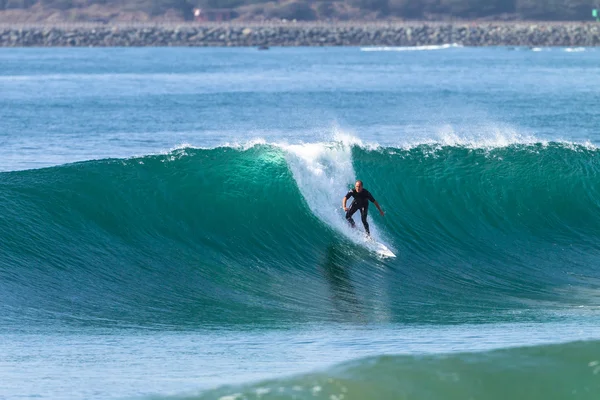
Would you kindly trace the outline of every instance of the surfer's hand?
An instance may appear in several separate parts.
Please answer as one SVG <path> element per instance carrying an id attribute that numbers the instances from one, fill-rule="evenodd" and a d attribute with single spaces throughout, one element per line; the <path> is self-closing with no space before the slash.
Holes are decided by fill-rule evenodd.
<path id="1" fill-rule="evenodd" d="M 343 210 L 347 212 L 348 211 L 348 207 L 343 207 Z"/>
<path id="2" fill-rule="evenodd" d="M 381 216 L 384 216 L 385 212 L 382 210 L 379 211 Z"/>

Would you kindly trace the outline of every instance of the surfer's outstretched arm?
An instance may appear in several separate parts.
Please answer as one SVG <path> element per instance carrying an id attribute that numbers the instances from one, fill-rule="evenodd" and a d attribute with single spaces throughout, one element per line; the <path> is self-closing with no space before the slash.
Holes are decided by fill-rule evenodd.
<path id="1" fill-rule="evenodd" d="M 377 201 L 374 201 L 375 206 L 376 206 L 379 211 L 382 217 L 385 213 L 382 209 Z"/>

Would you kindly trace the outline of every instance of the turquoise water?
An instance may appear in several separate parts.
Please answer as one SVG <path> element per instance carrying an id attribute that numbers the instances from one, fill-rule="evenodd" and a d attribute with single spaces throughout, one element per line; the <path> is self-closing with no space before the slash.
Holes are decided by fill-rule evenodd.
<path id="1" fill-rule="evenodd" d="M 600 393 L 599 299 L 600 221 L 600 80 L 600 52 L 593 48 L 433 48 L 237 49 L 0 49 L 0 328 L 0 398 L 285 398 L 528 399 L 597 398 Z M 348 230 L 339 202 L 356 177 L 361 179 L 387 212 L 382 218 L 373 207 L 369 216 L 374 238 L 388 247 L 396 257 L 382 255 L 357 231 Z"/>

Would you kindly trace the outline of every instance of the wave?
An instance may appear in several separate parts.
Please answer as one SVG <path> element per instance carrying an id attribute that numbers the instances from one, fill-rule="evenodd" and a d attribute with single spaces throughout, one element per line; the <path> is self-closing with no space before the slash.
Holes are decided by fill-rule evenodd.
<path id="1" fill-rule="evenodd" d="M 181 148 L 164 155 L 90 161 L 35 170 L 0 173 L 0 290 L 4 295 L 0 316 L 3 321 L 55 321 L 98 324 L 156 324 L 180 326 L 219 324 L 270 324 L 326 320 L 434 323 L 547 318 L 543 311 L 597 306 L 597 264 L 600 254 L 600 151 L 590 145 L 525 140 L 521 143 L 479 146 L 455 141 L 395 147 L 368 146 L 358 141 L 285 145 L 258 143 L 245 147 Z M 399 257 L 392 259 L 380 258 L 366 247 L 361 231 L 348 229 L 340 206 L 341 198 L 358 176 L 386 210 L 385 218 L 370 210 L 373 238 L 389 246 Z"/>
<path id="2" fill-rule="evenodd" d="M 584 47 L 568 47 L 563 50 L 566 52 L 582 52 L 586 51 L 586 48 Z"/>
<path id="3" fill-rule="evenodd" d="M 420 51 L 441 50 L 450 48 L 454 48 L 463 47 L 463 46 L 459 44 L 453 43 L 454 44 L 433 45 L 411 46 L 391 46 L 369 47 L 363 47 L 359 50 L 366 52 L 391 52 L 414 51 Z"/>
<path id="4" fill-rule="evenodd" d="M 406 398 L 411 399 L 507 399 L 563 399 L 567 398 L 596 399 L 600 390 L 600 342 L 590 341 L 563 344 L 507 349 L 477 353 L 407 356 L 381 356 L 347 362 L 324 371 L 295 377 L 272 380 L 252 385 L 226 387 L 196 395 L 176 396 L 168 398 L 237 400 L 246 399 L 365 399 L 369 398 L 386 399 Z"/>
<path id="5" fill-rule="evenodd" d="M 591 50 L 591 48 L 587 47 L 558 47 L 558 50 L 561 51 L 565 52 L 574 53 L 583 52 Z M 552 51 L 556 49 L 555 47 L 530 47 L 531 50 L 535 52 L 543 52 Z"/>

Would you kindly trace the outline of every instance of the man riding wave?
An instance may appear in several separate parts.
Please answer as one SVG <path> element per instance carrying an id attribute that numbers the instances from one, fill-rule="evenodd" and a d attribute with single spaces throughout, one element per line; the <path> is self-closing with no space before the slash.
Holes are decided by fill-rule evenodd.
<path id="1" fill-rule="evenodd" d="M 342 207 L 346 213 L 346 218 L 353 229 L 355 227 L 355 223 L 352 217 L 356 211 L 360 210 L 361 214 L 361 219 L 367 235 L 370 236 L 369 223 L 368 225 L 367 218 L 369 201 L 373 202 L 383 217 L 385 213 L 369 191 L 363 188 L 363 183 L 360 179 L 355 182 L 355 187 L 346 194 L 342 202 Z M 355 198 L 348 209 L 346 206 L 347 200 L 351 197 Z"/>

